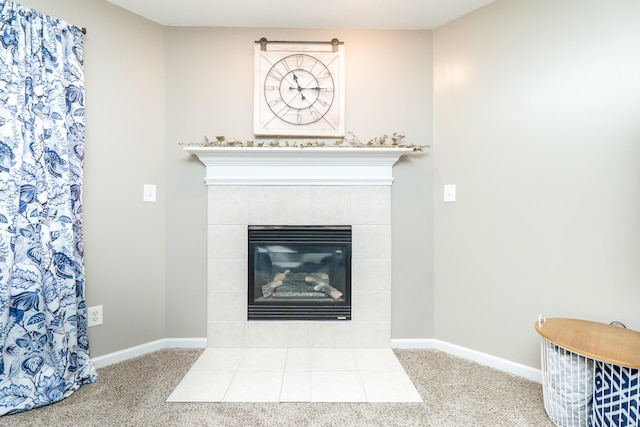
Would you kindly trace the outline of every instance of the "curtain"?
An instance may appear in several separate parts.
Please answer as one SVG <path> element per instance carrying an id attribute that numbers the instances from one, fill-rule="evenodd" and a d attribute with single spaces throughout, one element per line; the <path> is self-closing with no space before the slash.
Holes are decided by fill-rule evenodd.
<path id="1" fill-rule="evenodd" d="M 80 29 L 12 2 L 0 0 L 0 332 L 0 415 L 15 413 L 62 400 L 84 384 L 98 381 L 97 373 L 90 359 L 84 293 L 85 280 L 83 259 L 82 194 L 82 172 L 84 153 L 84 96 L 83 41 Z"/>

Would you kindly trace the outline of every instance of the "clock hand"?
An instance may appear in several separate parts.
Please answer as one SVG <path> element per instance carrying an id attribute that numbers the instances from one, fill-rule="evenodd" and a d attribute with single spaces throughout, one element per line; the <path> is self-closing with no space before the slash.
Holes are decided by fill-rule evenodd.
<path id="1" fill-rule="evenodd" d="M 307 100 L 302 92 L 303 88 L 300 87 L 298 80 L 298 78 L 295 73 L 291 73 L 293 74 L 293 78 L 297 86 L 297 91 L 300 92 L 302 100 Z M 290 90 L 296 90 L 296 88 L 290 86 L 289 89 Z"/>
<path id="2" fill-rule="evenodd" d="M 302 100 L 306 100 L 306 99 L 303 93 L 302 92 L 303 88 L 298 87 L 297 89 L 293 87 L 291 87 L 290 85 L 289 90 L 298 90 L 296 91 L 300 92 Z"/>

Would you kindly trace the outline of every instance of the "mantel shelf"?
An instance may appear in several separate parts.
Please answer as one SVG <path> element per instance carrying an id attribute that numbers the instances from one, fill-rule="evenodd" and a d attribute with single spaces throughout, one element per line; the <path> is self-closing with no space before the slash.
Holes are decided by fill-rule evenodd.
<path id="1" fill-rule="evenodd" d="M 414 153 L 412 148 L 399 147 L 379 148 L 333 147 L 308 147 L 304 148 L 286 147 L 212 147 L 188 146 L 183 149 L 197 156 L 206 168 L 205 181 L 207 185 L 227 186 L 234 185 L 391 185 L 393 181 L 392 167 L 402 156 Z"/>

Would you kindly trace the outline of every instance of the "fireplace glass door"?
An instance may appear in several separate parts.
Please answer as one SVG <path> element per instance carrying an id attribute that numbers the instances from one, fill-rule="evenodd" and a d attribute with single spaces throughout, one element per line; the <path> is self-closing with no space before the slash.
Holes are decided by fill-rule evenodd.
<path id="1" fill-rule="evenodd" d="M 351 320 L 351 226 L 249 226 L 249 265 L 248 320 Z"/>

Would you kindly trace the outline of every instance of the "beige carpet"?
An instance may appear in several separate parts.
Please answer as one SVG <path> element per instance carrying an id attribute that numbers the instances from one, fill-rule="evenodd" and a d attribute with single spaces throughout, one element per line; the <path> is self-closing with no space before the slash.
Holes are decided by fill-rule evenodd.
<path id="1" fill-rule="evenodd" d="M 0 417 L 0 426 L 245 426 L 249 427 L 286 426 L 341 426 L 424 426 L 553 427 L 543 408 L 541 385 L 434 350 L 398 350 L 394 351 L 424 401 L 423 403 L 180 403 L 166 402 L 167 398 L 201 354 L 203 350 L 165 350 L 99 369 L 100 382 L 84 386 L 69 398 L 56 404 L 15 415 Z"/>

